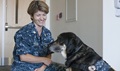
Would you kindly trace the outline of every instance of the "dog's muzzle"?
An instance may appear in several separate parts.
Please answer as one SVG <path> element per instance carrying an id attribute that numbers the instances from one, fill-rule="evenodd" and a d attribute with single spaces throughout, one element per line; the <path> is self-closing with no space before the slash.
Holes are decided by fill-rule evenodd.
<path id="1" fill-rule="evenodd" d="M 63 47 L 63 46 L 58 44 L 54 44 L 49 47 L 50 51 L 59 53 L 64 50 L 62 49 Z"/>

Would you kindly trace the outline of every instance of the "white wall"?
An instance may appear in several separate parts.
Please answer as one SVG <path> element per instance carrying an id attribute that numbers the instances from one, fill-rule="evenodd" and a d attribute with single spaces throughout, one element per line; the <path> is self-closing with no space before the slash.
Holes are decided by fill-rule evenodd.
<path id="1" fill-rule="evenodd" d="M 47 18 L 45 26 L 49 29 L 50 29 L 50 10 L 48 14 L 47 13 Z M 49 6 L 49 11 L 50 9 L 50 0 L 46 0 L 47 5 Z"/>
<path id="2" fill-rule="evenodd" d="M 120 17 L 116 17 L 115 14 L 116 10 L 114 6 L 114 0 L 108 0 L 110 1 L 104 0 L 103 3 L 103 55 L 104 59 L 108 61 L 116 70 L 116 71 L 120 71 L 120 54 L 119 56 L 120 52 L 120 40 L 119 42 L 120 38 Z"/>

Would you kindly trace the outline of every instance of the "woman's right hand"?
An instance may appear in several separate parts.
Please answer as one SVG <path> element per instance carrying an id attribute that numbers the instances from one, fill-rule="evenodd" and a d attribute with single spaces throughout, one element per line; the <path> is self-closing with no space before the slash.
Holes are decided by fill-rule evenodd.
<path id="1" fill-rule="evenodd" d="M 52 62 L 52 60 L 48 58 L 44 58 L 46 59 L 42 62 L 46 65 L 49 66 Z"/>
<path id="2" fill-rule="evenodd" d="M 34 70 L 35 71 L 44 71 L 46 67 L 46 65 L 45 65 L 41 66 L 41 67 Z"/>

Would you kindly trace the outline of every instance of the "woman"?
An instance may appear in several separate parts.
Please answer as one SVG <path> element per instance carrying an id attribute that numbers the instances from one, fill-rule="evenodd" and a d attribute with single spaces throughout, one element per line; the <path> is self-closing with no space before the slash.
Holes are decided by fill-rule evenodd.
<path id="1" fill-rule="evenodd" d="M 37 0 L 35 0 L 31 2 L 29 6 L 27 11 L 31 18 L 32 22 L 26 25 L 16 32 L 15 37 L 14 35 L 15 45 L 13 53 L 14 62 L 13 60 L 13 62 L 11 71 L 63 71 L 65 70 L 64 67 L 61 66 L 57 64 L 52 63 L 51 58 L 50 60 L 51 55 L 51 52 L 49 51 L 47 46 L 52 42 L 53 42 L 53 37 L 52 39 L 51 33 L 44 25 L 47 18 L 47 15 L 49 11 L 48 5 L 45 2 Z"/>

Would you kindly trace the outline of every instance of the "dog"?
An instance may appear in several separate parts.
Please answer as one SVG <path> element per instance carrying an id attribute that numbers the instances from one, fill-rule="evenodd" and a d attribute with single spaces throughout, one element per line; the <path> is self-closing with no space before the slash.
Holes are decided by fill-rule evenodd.
<path id="1" fill-rule="evenodd" d="M 61 53 L 63 56 L 64 58 L 65 56 L 66 60 L 65 64 L 67 68 L 71 67 L 72 69 L 72 71 L 115 71 L 106 61 L 102 59 L 102 57 L 95 52 L 94 49 L 93 49 L 84 43 L 83 42 L 77 35 L 72 32 L 64 32 L 60 34 L 54 42 L 52 42 L 49 48 L 51 52 L 52 51 L 54 53 Z"/>

